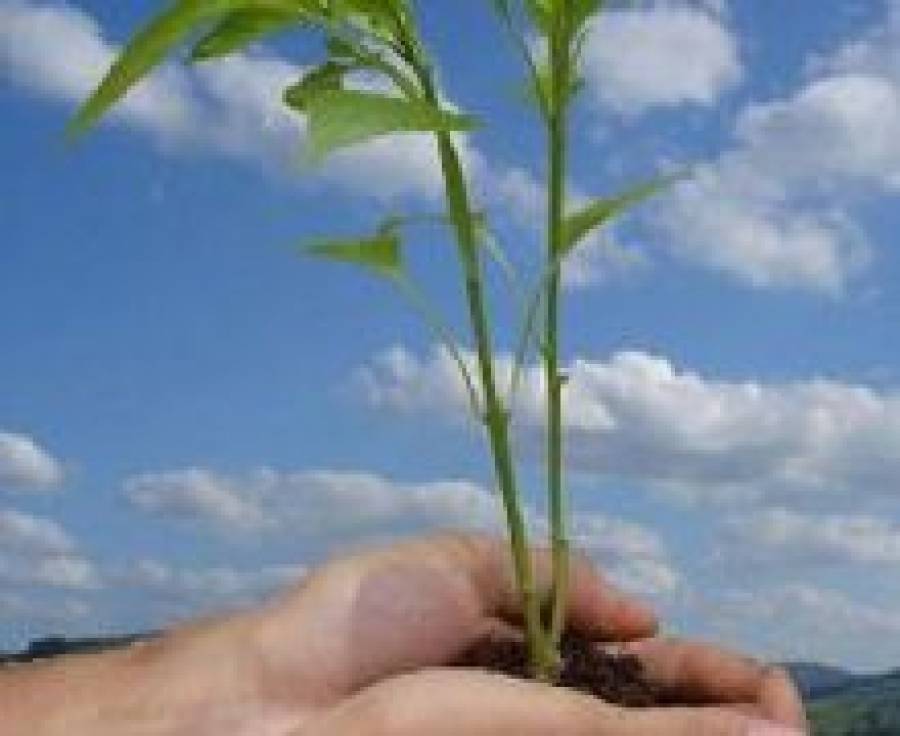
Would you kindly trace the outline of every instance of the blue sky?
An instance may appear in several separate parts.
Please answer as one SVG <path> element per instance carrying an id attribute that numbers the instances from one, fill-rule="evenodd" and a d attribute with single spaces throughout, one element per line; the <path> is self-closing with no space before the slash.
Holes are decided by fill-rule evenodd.
<path id="1" fill-rule="evenodd" d="M 226 62 L 193 68 L 169 64 L 132 95 L 108 123 L 72 150 L 61 142 L 64 122 L 105 69 L 115 48 L 158 4 L 0 0 L 0 104 L 4 119 L 0 200 L 0 647 L 17 645 L 30 635 L 140 629 L 253 600 L 332 552 L 442 525 L 493 528 L 497 514 L 484 447 L 461 411 L 461 389 L 447 357 L 389 288 L 344 268 L 298 259 L 291 246 L 312 235 L 367 232 L 384 212 L 430 212 L 440 208 L 440 180 L 427 138 L 395 136 L 348 151 L 316 171 L 301 170 L 303 122 L 278 107 L 278 91 L 316 57 L 314 46 L 285 37 Z M 593 28 L 585 59 L 586 86 L 574 124 L 572 199 L 606 193 L 671 166 L 691 163 L 697 175 L 588 245 L 568 267 L 564 345 L 572 376 L 567 397 L 569 464 L 577 540 L 614 578 L 658 603 L 673 631 L 740 645 L 764 656 L 817 659 L 872 670 L 900 663 L 900 359 L 896 337 L 900 314 L 897 196 L 900 188 L 900 3 L 827 0 L 814 15 L 800 3 L 660 0 L 609 11 Z M 542 141 L 532 113 L 517 100 L 518 65 L 482 0 L 423 4 L 421 18 L 448 96 L 489 123 L 463 143 L 472 183 L 512 259 L 524 269 L 534 264 L 540 246 Z M 439 227 L 416 229 L 408 252 L 417 275 L 462 335 L 465 330 L 454 251 Z M 540 379 L 531 370 L 516 414 L 521 473 L 536 531 L 541 529 Z M 514 335 L 509 292 L 493 278 L 498 346 L 508 352 Z"/>

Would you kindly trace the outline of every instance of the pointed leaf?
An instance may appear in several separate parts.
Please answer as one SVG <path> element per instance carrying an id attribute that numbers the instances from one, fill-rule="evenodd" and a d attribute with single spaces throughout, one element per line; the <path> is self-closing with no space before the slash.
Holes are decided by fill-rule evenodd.
<path id="1" fill-rule="evenodd" d="M 298 82 L 286 89 L 284 93 L 284 102 L 293 109 L 301 112 L 305 112 L 311 100 L 324 91 L 332 91 L 341 89 L 344 76 L 354 68 L 352 66 L 333 61 L 328 61 L 323 64 L 307 72 Z"/>
<path id="2" fill-rule="evenodd" d="M 545 36 L 549 36 L 552 32 L 553 24 L 554 0 L 525 0 L 524 4 L 527 12 L 532 22 L 540 33 Z"/>
<path id="3" fill-rule="evenodd" d="M 327 48 L 330 59 L 357 68 L 370 70 L 384 75 L 408 98 L 413 99 L 421 96 L 420 91 L 417 85 L 400 66 L 394 59 L 386 58 L 379 53 L 355 44 L 343 38 L 336 36 L 330 36 L 327 40 Z"/>
<path id="4" fill-rule="evenodd" d="M 379 232 L 375 237 L 359 239 L 342 239 L 317 242 L 308 247 L 306 251 L 310 255 L 326 259 L 360 265 L 383 277 L 396 279 L 403 275 L 403 266 L 399 235 L 395 232 Z"/>
<path id="5" fill-rule="evenodd" d="M 178 0 L 172 6 L 157 16 L 131 39 L 114 63 L 101 83 L 72 119 L 67 128 L 69 135 L 76 136 L 83 133 L 91 127 L 138 82 L 163 60 L 168 53 L 202 25 L 219 19 L 229 12 L 243 8 L 296 8 L 297 4 L 291 0 Z"/>
<path id="6" fill-rule="evenodd" d="M 468 130 L 474 127 L 476 121 L 470 116 L 444 111 L 423 100 L 410 100 L 365 92 L 346 90 L 324 90 L 308 101 L 308 131 L 311 150 L 314 156 L 321 157 L 338 148 L 361 142 L 380 135 L 401 132 L 447 132 Z"/>
<path id="7" fill-rule="evenodd" d="M 617 196 L 610 198 L 599 198 L 590 202 L 579 210 L 567 216 L 563 224 L 563 239 L 562 252 L 563 256 L 569 252 L 590 233 L 605 223 L 620 215 L 632 207 L 654 196 L 667 188 L 678 180 L 685 178 L 685 172 L 658 178 L 634 187 Z"/>
<path id="8" fill-rule="evenodd" d="M 605 0 L 569 0 L 568 7 L 570 22 L 570 28 L 573 32 L 578 30 L 592 17 L 600 12 L 605 4 Z"/>
<path id="9" fill-rule="evenodd" d="M 195 45 L 190 58 L 196 62 L 226 55 L 244 49 L 250 44 L 267 35 L 280 31 L 297 22 L 304 20 L 307 16 L 300 10 L 285 10 L 274 8 L 239 9 L 228 15 L 208 34 Z"/>
<path id="10" fill-rule="evenodd" d="M 404 0 L 330 0 L 330 11 L 334 19 L 348 22 L 373 37 L 388 42 L 394 39 L 397 31 L 397 17 L 403 18 L 408 13 Z"/>
<path id="11" fill-rule="evenodd" d="M 479 243 L 500 268 L 508 281 L 515 286 L 519 286 L 520 279 L 517 271 L 500 243 L 494 235 L 489 226 L 486 213 L 480 212 L 474 215 L 476 230 L 478 237 Z"/>

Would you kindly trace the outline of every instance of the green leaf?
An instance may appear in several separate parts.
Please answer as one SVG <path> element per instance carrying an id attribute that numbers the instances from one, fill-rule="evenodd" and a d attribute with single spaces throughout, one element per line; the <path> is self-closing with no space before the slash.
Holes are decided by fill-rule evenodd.
<path id="1" fill-rule="evenodd" d="M 568 215 L 563 222 L 562 256 L 569 252 L 591 232 L 636 205 L 654 196 L 688 175 L 684 172 L 675 174 L 658 178 L 641 184 L 627 190 L 623 193 L 611 198 L 599 198 L 592 201 L 577 211 Z"/>
<path id="2" fill-rule="evenodd" d="M 532 22 L 543 36 L 549 36 L 552 32 L 553 26 L 554 0 L 525 0 L 524 4 L 527 12 Z"/>
<path id="3" fill-rule="evenodd" d="M 510 260 L 506 252 L 491 230 L 485 212 L 474 213 L 475 228 L 479 243 L 500 268 L 506 278 L 513 286 L 518 287 L 520 283 L 519 275 L 515 267 Z"/>
<path id="4" fill-rule="evenodd" d="M 353 239 L 340 239 L 317 242 L 308 247 L 306 251 L 309 255 L 330 260 L 360 265 L 383 277 L 397 279 L 403 276 L 403 265 L 400 238 L 395 230 L 383 230 L 371 238 Z"/>
<path id="5" fill-rule="evenodd" d="M 243 49 L 255 41 L 269 34 L 280 31 L 291 25 L 308 17 L 300 10 L 284 10 L 277 8 L 238 9 L 227 15 L 214 29 L 195 45 L 191 53 L 191 60 L 201 61 L 226 55 Z"/>
<path id="6" fill-rule="evenodd" d="M 333 19 L 349 23 L 370 36 L 385 42 L 393 41 L 397 34 L 397 19 L 406 17 L 408 10 L 404 0 L 330 0 L 329 10 Z"/>
<path id="7" fill-rule="evenodd" d="M 421 96 L 418 86 L 393 60 L 389 60 L 378 53 L 356 45 L 346 39 L 332 35 L 327 38 L 327 50 L 331 60 L 344 63 L 348 66 L 367 69 L 382 74 L 394 83 L 397 88 L 408 98 L 413 99 Z"/>
<path id="8" fill-rule="evenodd" d="M 569 22 L 569 27 L 572 32 L 576 32 L 592 17 L 600 12 L 605 4 L 605 0 L 568 0 Z"/>
<path id="9" fill-rule="evenodd" d="M 311 100 L 324 91 L 332 91 L 341 89 L 344 76 L 354 68 L 349 65 L 333 61 L 328 61 L 323 64 L 309 71 L 296 83 L 285 90 L 284 95 L 284 102 L 293 109 L 301 112 L 305 112 Z"/>
<path id="10" fill-rule="evenodd" d="M 447 132 L 468 130 L 474 127 L 476 121 L 470 116 L 444 111 L 423 100 L 410 100 L 366 92 L 347 90 L 324 90 L 313 96 L 307 103 L 309 144 L 314 156 L 321 157 L 338 148 L 361 142 L 380 135 L 401 132 Z"/>
<path id="11" fill-rule="evenodd" d="M 298 8 L 298 0 L 179 0 L 157 16 L 131 39 L 94 92 L 78 111 L 67 127 L 69 136 L 77 136 L 87 131 L 138 82 L 163 60 L 169 52 L 200 26 L 217 20 L 228 13 L 239 9 L 280 8 Z"/>

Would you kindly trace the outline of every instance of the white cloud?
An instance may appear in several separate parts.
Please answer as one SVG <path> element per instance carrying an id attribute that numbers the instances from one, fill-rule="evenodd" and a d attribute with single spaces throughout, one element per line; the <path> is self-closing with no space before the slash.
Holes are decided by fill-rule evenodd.
<path id="1" fill-rule="evenodd" d="M 212 521 L 223 526 L 243 530 L 251 530 L 270 525 L 274 521 L 268 518 L 255 500 L 242 496 L 241 489 L 203 469 L 193 468 L 180 471 L 142 475 L 129 478 L 124 487 L 126 496 L 136 507 L 155 514 L 177 518 L 199 518 Z"/>
<path id="2" fill-rule="evenodd" d="M 622 587 L 637 594 L 652 597 L 665 597 L 681 589 L 683 585 L 682 577 L 672 564 L 664 541 L 658 533 L 643 525 L 621 519 L 595 514 L 578 514 L 573 518 L 571 540 L 574 548 L 588 554 L 598 562 L 600 569 Z"/>
<path id="3" fill-rule="evenodd" d="M 291 473 L 262 469 L 241 477 L 232 477 L 197 468 L 186 470 L 144 474 L 126 480 L 124 487 L 127 498 L 140 509 L 172 518 L 213 524 L 228 530 L 267 532 L 301 531 L 320 534 L 400 521 L 455 525 L 492 526 L 496 518 L 496 499 L 482 487 L 466 481 L 443 481 L 424 483 L 396 483 L 372 474 L 321 470 Z"/>
<path id="4" fill-rule="evenodd" d="M 61 526 L 52 520 L 23 513 L 8 509 L 0 509 L 0 551 L 29 555 L 64 554 L 73 551 L 75 546 L 73 541 Z"/>
<path id="5" fill-rule="evenodd" d="M 900 126 L 900 91 L 895 80 L 874 74 L 849 72 L 830 75 L 811 81 L 791 98 L 750 106 L 744 110 L 737 123 L 737 134 L 761 174 L 767 174 L 784 184 L 825 185 L 841 179 L 857 179 L 891 191 L 900 184 L 900 142 L 896 139 Z"/>
<path id="6" fill-rule="evenodd" d="M 782 383 L 716 381 L 677 368 L 664 358 L 637 352 L 619 352 L 606 361 L 575 360 L 568 366 L 564 405 L 570 467 L 612 479 L 635 482 L 686 497 L 752 497 L 766 492 L 849 491 L 885 497 L 895 492 L 900 475 L 900 395 L 825 379 Z M 465 405 L 463 388 L 452 360 L 441 348 L 422 359 L 398 346 L 372 360 L 354 378 L 364 400 L 374 407 L 402 413 L 462 418 Z M 542 369 L 532 365 L 525 374 L 515 416 L 527 448 L 539 449 L 544 410 Z M 498 375 L 509 376 L 510 359 L 498 360 Z"/>
<path id="7" fill-rule="evenodd" d="M 282 106 L 282 90 L 301 75 L 303 69 L 281 58 L 257 51 L 193 66 L 166 64 L 135 88 L 111 113 L 111 119 L 151 134 L 168 151 L 203 151 L 282 169 L 302 170 L 305 120 Z M 0 72 L 22 87 L 40 95 L 70 103 L 83 101 L 100 79 L 117 52 L 94 19 L 81 10 L 58 4 L 41 4 L 24 0 L 0 0 Z M 312 173 L 313 180 L 343 189 L 353 194 L 384 200 L 414 198 L 433 203 L 443 201 L 443 181 L 433 137 L 419 134 L 400 134 L 380 138 L 339 151 Z M 543 228 L 544 195 L 541 183 L 526 169 L 494 167 L 464 136 L 457 136 L 458 148 L 477 200 L 512 216 L 512 222 L 534 235 Z M 567 284 L 578 287 L 589 286 L 630 270 L 637 258 L 618 245 L 596 239 L 580 248 L 576 258 L 570 259 L 565 271 Z M 363 88 L 371 88 L 372 80 L 364 77 L 350 81 Z"/>
<path id="8" fill-rule="evenodd" d="M 0 553 L 0 582 L 7 586 L 21 586 L 82 591 L 95 590 L 103 587 L 102 575 L 94 563 L 90 560 L 75 553 L 50 554 L 37 556 L 11 555 Z"/>
<path id="9" fill-rule="evenodd" d="M 74 555 L 55 555 L 34 560 L 19 574 L 13 574 L 12 578 L 20 583 L 75 590 L 93 590 L 102 587 L 101 575 L 94 563 L 86 558 Z"/>
<path id="10" fill-rule="evenodd" d="M 127 98 L 112 112 L 113 119 L 154 135 L 165 147 L 208 151 L 273 166 L 299 166 L 304 130 L 304 119 L 287 111 L 281 103 L 282 90 L 301 75 L 301 67 L 261 52 L 188 67 L 166 64 L 128 94 Z M 0 1 L 0 71 L 17 85 L 44 96 L 73 104 L 82 101 L 99 81 L 117 52 L 117 48 L 106 40 L 97 22 L 84 11 L 63 5 L 13 0 Z M 412 134 L 387 137 L 340 153 L 319 172 L 323 179 L 351 191 L 378 198 L 413 196 L 435 199 L 443 192 L 434 144 L 428 136 Z"/>
<path id="11" fill-rule="evenodd" d="M 111 64 L 114 50 L 104 43 L 99 26 L 90 16 L 75 8 L 64 5 L 36 4 L 7 0 L 0 4 L 0 68 L 4 68 L 12 80 L 47 96 L 67 100 L 83 98 Z M 190 125 L 193 112 L 186 96 L 183 80 L 166 70 L 132 93 L 117 114 L 131 124 L 166 135 L 182 135 Z"/>
<path id="12" fill-rule="evenodd" d="M 62 481 L 64 474 L 62 464 L 32 439 L 25 435 L 0 430 L 0 490 L 44 490 L 54 487 Z"/>
<path id="13" fill-rule="evenodd" d="M 861 670 L 880 671 L 895 667 L 900 651 L 896 644 L 900 639 L 900 616 L 895 607 L 889 608 L 863 601 L 844 591 L 802 583 L 787 583 L 767 588 L 725 592 L 708 622 L 727 639 L 739 636 L 760 652 L 778 660 L 829 662 Z"/>
<path id="14" fill-rule="evenodd" d="M 840 295 L 851 278 L 861 272 L 870 261 L 870 248 L 864 237 L 847 215 L 839 210 L 809 211 L 796 210 L 779 198 L 773 199 L 755 194 L 743 162 L 723 158 L 715 166 L 698 168 L 694 179 L 679 186 L 658 211 L 657 222 L 669 239 L 668 246 L 678 257 L 727 274 L 753 287 L 762 288 L 808 290 L 834 296 Z"/>
<path id="15" fill-rule="evenodd" d="M 250 570 L 240 570 L 226 566 L 196 569 L 178 568 L 157 560 L 143 559 L 118 576 L 122 584 L 138 588 L 165 599 L 206 604 L 233 604 L 255 601 L 273 590 L 300 580 L 306 572 L 304 567 L 297 565 L 272 565 Z"/>
<path id="16" fill-rule="evenodd" d="M 102 584 L 100 573 L 92 562 L 80 554 L 75 543 L 67 532 L 54 520 L 7 509 L 0 509 L 0 582 L 7 585 L 32 586 L 78 590 L 98 589 Z"/>
<path id="17" fill-rule="evenodd" d="M 424 483 L 399 483 L 368 473 L 317 471 L 282 473 L 266 469 L 238 477 L 224 476 L 204 469 L 144 475 L 126 482 L 126 495 L 143 510 L 162 513 L 168 517 L 211 525 L 231 531 L 254 531 L 266 534 L 300 533 L 325 538 L 349 532 L 369 538 L 402 529 L 457 528 L 495 532 L 503 529 L 499 498 L 482 486 L 463 480 L 436 481 Z M 681 585 L 681 577 L 671 564 L 664 543 L 657 534 L 641 525 L 595 514 L 579 515 L 572 530 L 575 546 L 596 558 L 609 575 L 631 589 L 647 594 L 669 595 Z M 235 592 L 251 578 L 226 571 L 202 573 L 179 572 L 153 561 L 142 563 L 133 572 L 131 582 L 184 594 L 193 591 L 211 596 L 216 585 Z M 536 539 L 545 537 L 547 521 L 528 507 L 525 512 Z M 255 522 L 251 527 L 231 511 L 239 505 Z"/>
<path id="18" fill-rule="evenodd" d="M 839 296 L 870 261 L 872 249 L 852 215 L 853 204 L 863 197 L 894 196 L 900 189 L 900 70 L 900 13 L 895 8 L 884 23 L 826 56 L 815 57 L 809 64 L 809 76 L 791 93 L 782 98 L 748 104 L 737 118 L 733 145 L 708 165 L 699 168 L 696 179 L 677 188 L 662 204 L 657 221 L 675 254 L 723 272 L 756 287 L 806 289 Z"/>
<path id="19" fill-rule="evenodd" d="M 584 68 L 588 94 L 600 105 L 625 114 L 636 114 L 653 108 L 678 106 L 686 104 L 712 106 L 728 90 L 740 81 L 742 72 L 737 40 L 720 18 L 699 8 L 663 5 L 645 8 L 609 11 L 600 15 L 590 31 L 584 52 Z"/>
<path id="20" fill-rule="evenodd" d="M 900 524 L 885 518 L 856 514 L 809 514 L 778 507 L 741 514 L 730 519 L 729 526 L 750 553 L 763 553 L 783 561 L 788 560 L 800 563 L 843 562 L 900 564 Z"/>
<path id="21" fill-rule="evenodd" d="M 68 627 L 77 622 L 80 626 L 93 612 L 92 606 L 85 601 L 75 598 L 65 598 L 60 601 L 49 602 L 32 597 L 26 597 L 16 594 L 0 593 L 0 619 L 16 623 L 24 631 L 36 632 L 36 626 L 52 628 L 54 635 L 59 633 L 59 627 Z M 37 635 L 46 635 L 45 630 Z"/>

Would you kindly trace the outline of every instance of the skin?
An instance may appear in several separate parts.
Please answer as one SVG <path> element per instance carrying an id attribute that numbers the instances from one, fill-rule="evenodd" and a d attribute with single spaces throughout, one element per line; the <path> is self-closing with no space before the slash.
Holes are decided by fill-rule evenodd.
<path id="1" fill-rule="evenodd" d="M 197 736 L 229 734 L 236 736 L 483 736 L 582 736 L 778 736 L 807 733 L 804 711 L 795 687 L 783 672 L 707 645 L 653 638 L 657 625 L 652 611 L 608 585 L 583 559 L 573 563 L 568 624 L 599 642 L 615 642 L 640 657 L 654 680 L 688 706 L 663 709 L 625 710 L 574 692 L 479 671 L 441 667 L 487 632 L 508 633 L 515 621 L 518 601 L 504 544 L 484 537 L 450 535 L 418 540 L 331 562 L 312 574 L 303 584 L 255 611 L 188 625 L 154 641 L 102 655 L 73 657 L 0 673 L 0 705 L 4 734 L 11 736 Z M 545 552 L 533 553 L 540 590 L 547 591 L 549 561 Z"/>

